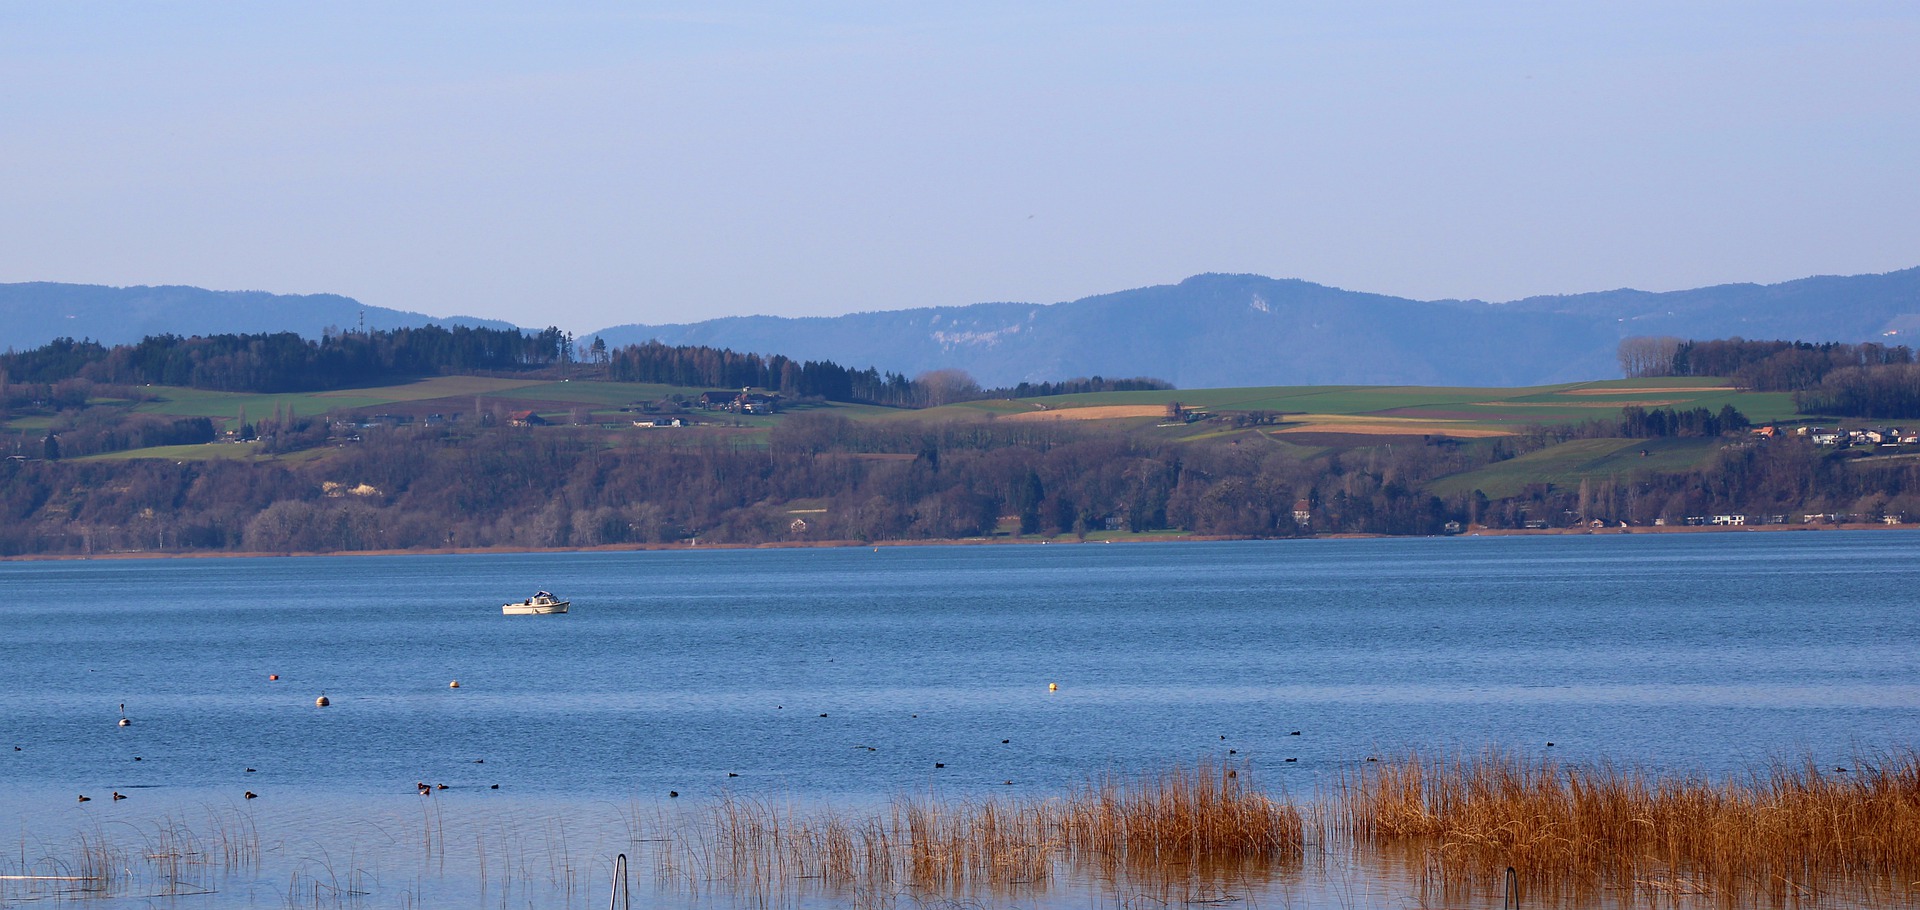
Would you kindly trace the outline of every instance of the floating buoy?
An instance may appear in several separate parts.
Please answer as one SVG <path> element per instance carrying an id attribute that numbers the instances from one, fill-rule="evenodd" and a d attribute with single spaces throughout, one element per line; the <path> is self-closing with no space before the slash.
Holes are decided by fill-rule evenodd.
<path id="1" fill-rule="evenodd" d="M 322 695 L 315 700 L 315 705 L 318 707 L 326 707 L 330 705 L 330 701 L 326 696 Z"/>
<path id="2" fill-rule="evenodd" d="M 130 726 L 131 723 L 129 719 L 123 717 L 119 719 L 117 726 L 124 727 Z"/>
<path id="3" fill-rule="evenodd" d="M 278 674 L 270 674 L 269 678 L 271 682 L 272 681 L 277 681 L 279 678 Z"/>
<path id="4" fill-rule="evenodd" d="M 456 689 L 460 687 L 460 682 L 456 679 L 449 683 L 449 688 L 454 688 Z"/>
<path id="5" fill-rule="evenodd" d="M 1051 692 L 1057 691 L 1058 687 L 1057 683 L 1049 683 L 1048 690 Z"/>

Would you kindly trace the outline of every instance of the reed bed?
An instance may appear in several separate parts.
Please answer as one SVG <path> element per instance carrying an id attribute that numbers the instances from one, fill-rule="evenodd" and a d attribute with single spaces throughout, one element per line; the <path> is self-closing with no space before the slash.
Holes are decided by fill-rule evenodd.
<path id="1" fill-rule="evenodd" d="M 0 902 L 189 895 L 260 877 L 263 864 L 282 877 L 289 906 L 336 906 L 392 897 L 393 871 L 363 866 L 365 857 L 403 857 L 423 875 L 399 894 L 414 899 L 449 887 L 447 859 L 471 845 L 480 904 L 565 901 L 598 891 L 618 851 L 652 867 L 660 893 L 692 905 L 781 907 L 823 904 L 883 910 L 904 905 L 1028 906 L 1049 903 L 1194 906 L 1314 895 L 1355 907 L 1410 900 L 1419 904 L 1553 906 L 1745 907 L 1920 906 L 1920 754 L 1906 751 L 1839 769 L 1782 763 L 1736 778 L 1655 775 L 1640 768 L 1559 764 L 1497 754 L 1439 760 L 1416 755 L 1352 765 L 1302 803 L 1257 788 L 1247 766 L 1185 765 L 1154 776 L 1100 778 L 1056 796 L 956 799 L 910 794 L 856 812 L 809 807 L 767 798 L 726 796 L 706 805 L 637 805 L 595 840 L 592 821 L 517 816 L 495 828 L 470 828 L 461 814 L 425 813 L 417 850 L 409 848 L 413 807 L 400 812 L 373 854 L 350 853 L 343 864 L 290 855 L 282 838 L 267 859 L 250 812 L 213 810 L 202 825 L 167 819 L 94 825 L 59 845 L 22 843 L 14 856 L 0 856 Z"/>
<path id="2" fill-rule="evenodd" d="M 830 811 L 803 813 L 761 800 L 725 797 L 713 808 L 705 826 L 676 831 L 679 858 L 655 864 L 692 889 L 719 883 L 767 902 L 801 887 L 854 896 L 858 904 L 873 905 L 905 890 L 918 895 L 1004 894 L 1037 891 L 1053 880 L 1062 862 L 1091 868 L 1109 882 L 1158 883 L 1226 870 L 1298 861 L 1306 833 L 1300 812 L 1245 785 L 1245 768 L 1215 768 L 1205 764 L 1133 780 L 1107 779 L 1053 799 L 997 798 L 949 801 L 918 797 L 897 797 L 879 813 L 853 819 Z"/>
<path id="3" fill-rule="evenodd" d="M 1130 782 L 1112 779 L 1074 793 L 1064 803 L 1061 827 L 1068 846 L 1084 853 L 1126 858 L 1135 863 L 1184 865 L 1203 860 L 1265 859 L 1298 854 L 1305 842 L 1304 822 L 1298 808 L 1276 801 L 1248 786 L 1242 768 L 1217 768 L 1204 764 Z"/>
<path id="4" fill-rule="evenodd" d="M 1329 834 L 1347 834 L 1360 847 L 1412 842 L 1426 846 L 1439 876 L 1485 878 L 1511 866 L 1530 884 L 1557 894 L 1603 888 L 1641 891 L 1650 898 L 1683 895 L 1766 898 L 1770 902 L 1799 902 L 1837 886 L 1911 902 L 1920 868 L 1920 756 L 1908 751 L 1841 771 L 1781 763 L 1744 778 L 1716 782 L 1703 778 L 1660 778 L 1634 768 L 1564 766 L 1493 755 L 1453 761 L 1411 757 L 1367 765 L 1339 780 L 1327 812 Z"/>

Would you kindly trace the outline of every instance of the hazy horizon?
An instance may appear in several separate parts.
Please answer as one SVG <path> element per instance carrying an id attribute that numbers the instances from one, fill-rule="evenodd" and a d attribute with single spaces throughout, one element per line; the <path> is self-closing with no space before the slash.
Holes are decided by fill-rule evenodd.
<path id="1" fill-rule="evenodd" d="M 1252 273 L 1416 299 L 1510 299 L 1631 287 L 1651 291 L 1897 270 L 1920 264 L 1920 197 L 1907 152 L 1920 140 L 1920 10 L 1902 4 L 1794 5 L 1635 4 L 1575 9 L 1482 3 L 1441 9 L 1409 4 L 1208 7 L 998 5 L 907 11 L 879 5 L 626 5 L 238 8 L 193 3 L 163 8 L 9 7 L 0 10 L 0 126 L 9 181 L 0 187 L 0 280 L 341 294 L 389 308 L 591 329 L 753 314 L 804 316 L 1002 301 L 1052 303 L 1215 272 Z"/>

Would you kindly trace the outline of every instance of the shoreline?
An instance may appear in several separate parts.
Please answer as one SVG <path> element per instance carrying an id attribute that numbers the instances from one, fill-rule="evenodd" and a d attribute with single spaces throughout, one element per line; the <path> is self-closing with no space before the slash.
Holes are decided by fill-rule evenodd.
<path id="1" fill-rule="evenodd" d="M 148 551 L 0 556 L 0 563 L 108 560 L 244 558 L 373 557 L 415 555 L 490 555 L 717 550 L 867 548 L 925 546 L 1076 545 L 1121 543 L 1334 540 L 1458 537 L 1555 536 L 1614 536 L 1644 534 L 1689 534 L 1920 530 L 1920 524 L 1849 523 L 1836 525 L 1650 526 L 1598 528 L 1502 529 L 1478 528 L 1453 535 L 1394 535 L 1355 533 L 1314 534 L 1295 537 L 1253 537 L 1229 535 L 1164 534 L 1077 538 L 998 537 L 990 538 L 948 538 L 874 541 L 838 540 L 694 544 L 682 542 L 672 543 L 613 544 L 584 547 L 445 547 L 408 549 L 317 551 Z"/>

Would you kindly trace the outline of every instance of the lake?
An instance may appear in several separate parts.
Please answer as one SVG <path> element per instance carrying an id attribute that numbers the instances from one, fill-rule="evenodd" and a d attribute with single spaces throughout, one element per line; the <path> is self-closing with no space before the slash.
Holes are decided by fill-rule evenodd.
<path id="1" fill-rule="evenodd" d="M 0 822 L 20 836 L 13 872 L 43 870 L 89 836 L 136 856 L 170 828 L 212 844 L 244 828 L 257 842 L 258 861 L 186 877 L 134 872 L 97 906 L 201 889 L 182 906 L 407 905 L 598 906 L 616 853 L 641 854 L 652 835 L 731 798 L 856 813 L 908 793 L 943 799 L 1053 796 L 1106 774 L 1130 775 L 1202 760 L 1243 763 L 1266 789 L 1306 801 L 1370 756 L 1504 752 L 1565 762 L 1635 764 L 1664 774 L 1739 775 L 1780 759 L 1842 764 L 1920 742 L 1920 564 L 1911 532 L 1816 532 L 1197 543 L 855 548 L 0 563 Z M 1409 881 L 1368 870 L 1276 882 L 1267 903 L 1335 907 L 1356 894 L 1411 894 Z M 656 860 L 644 875 L 648 905 L 730 906 L 753 897 L 688 887 Z M 502 616 L 499 605 L 545 588 L 573 601 L 568 616 Z M 1007 897 L 1008 906 L 1112 904 L 1089 885 Z M 48 893 L 32 883 L 0 891 L 0 903 Z M 851 899 L 826 892 L 788 902 L 841 906 Z"/>

